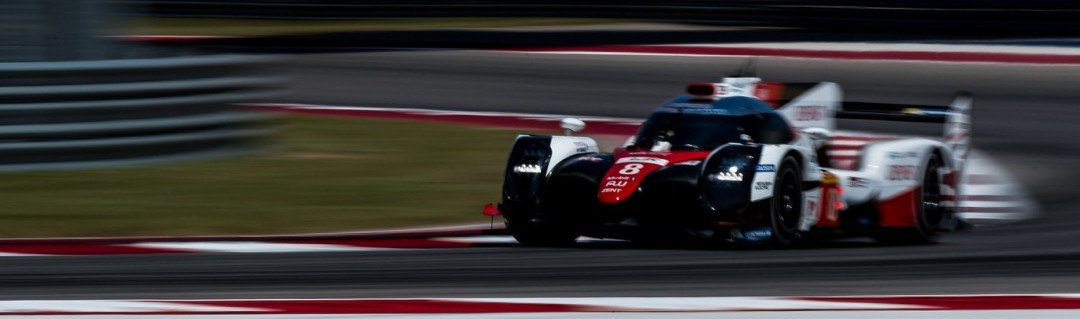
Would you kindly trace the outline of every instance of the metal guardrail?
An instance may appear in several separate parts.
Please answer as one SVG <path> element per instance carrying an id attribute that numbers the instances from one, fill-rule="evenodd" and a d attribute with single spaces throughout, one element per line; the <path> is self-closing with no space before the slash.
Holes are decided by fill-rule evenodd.
<path id="1" fill-rule="evenodd" d="M 434 1 L 340 0 L 206 0 L 200 1 L 178 0 L 113 0 L 122 5 L 127 5 L 145 15 L 168 17 L 196 17 L 286 19 L 368 19 L 442 17 L 566 17 L 591 18 L 641 19 L 725 25 L 759 25 L 789 27 L 898 29 L 930 29 L 944 33 L 986 31 L 1025 32 L 1038 31 L 1059 33 L 1080 30 L 1074 19 L 1080 15 L 1080 3 L 1075 1 L 1053 0 L 1008 1 L 1002 0 L 946 0 L 942 1 L 920 0 L 823 0 L 819 1 L 779 0 L 732 1 L 678 0 L 663 1 L 639 0 L 576 1 L 572 0 L 456 0 Z"/>
<path id="2" fill-rule="evenodd" d="M 0 171 L 75 169 L 138 164 L 222 155 L 251 150 L 258 145 L 258 137 L 269 132 L 265 122 L 267 115 L 247 110 L 232 104 L 272 96 L 283 79 L 264 74 L 262 69 L 275 58 L 231 55 L 172 58 L 62 62 L 0 63 Z"/>

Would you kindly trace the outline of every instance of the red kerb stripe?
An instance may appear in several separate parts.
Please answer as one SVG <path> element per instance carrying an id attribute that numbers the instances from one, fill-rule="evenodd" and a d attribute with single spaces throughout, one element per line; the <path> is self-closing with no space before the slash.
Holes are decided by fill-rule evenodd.
<path id="1" fill-rule="evenodd" d="M 802 300 L 836 302 L 875 303 L 908 305 L 930 307 L 952 310 L 996 310 L 1019 309 L 1080 309 L 1080 298 L 1075 298 L 1048 296 L 913 296 L 911 297 L 819 297 L 797 298 Z"/>
<path id="2" fill-rule="evenodd" d="M 420 299 L 416 300 L 238 300 L 204 301 L 184 302 L 190 304 L 230 307 L 262 308 L 271 310 L 264 313 L 315 314 L 353 314 L 376 313 L 399 314 L 440 313 L 495 313 L 574 312 L 603 311 L 596 307 L 577 306 L 573 305 L 514 303 L 483 302 L 440 300 L 427 300 Z"/>

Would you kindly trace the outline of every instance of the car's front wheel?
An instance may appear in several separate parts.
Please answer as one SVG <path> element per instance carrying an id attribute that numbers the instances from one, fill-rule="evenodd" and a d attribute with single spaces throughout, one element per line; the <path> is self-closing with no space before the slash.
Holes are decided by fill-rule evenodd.
<path id="1" fill-rule="evenodd" d="M 798 163 L 791 157 L 784 160 L 776 174 L 770 212 L 770 221 L 773 244 L 778 247 L 790 247 L 796 243 L 800 235 L 798 227 L 802 217 L 803 195 L 801 187 L 801 176 Z"/>
<path id="2" fill-rule="evenodd" d="M 514 238 L 520 243 L 529 246 L 552 247 L 563 247 L 573 245 L 578 237 L 578 234 L 568 227 L 540 222 L 523 221 L 520 223 L 514 223 L 510 225 L 509 229 Z"/>

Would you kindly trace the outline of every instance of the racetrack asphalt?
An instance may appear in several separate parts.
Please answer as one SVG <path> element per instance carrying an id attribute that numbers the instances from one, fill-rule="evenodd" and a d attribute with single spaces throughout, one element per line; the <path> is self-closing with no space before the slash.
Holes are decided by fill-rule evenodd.
<path id="1" fill-rule="evenodd" d="M 1076 216 L 1074 183 L 1080 176 L 1075 161 L 1080 151 L 1077 102 L 1080 97 L 1080 66 L 856 61 L 759 59 L 757 75 L 776 81 L 832 81 L 841 83 L 848 100 L 943 105 L 957 89 L 975 93 L 973 143 L 1013 173 L 1040 204 L 1040 215 L 1034 219 L 947 236 L 941 245 L 887 248 L 856 240 L 792 250 L 646 249 L 619 244 L 586 245 L 564 249 L 501 247 L 354 253 L 209 254 L 10 258 L 0 260 L 0 299 L 405 297 L 538 296 L 694 296 L 1021 293 L 1075 292 L 1080 285 L 1080 216 Z M 718 79 L 744 61 L 731 57 L 613 56 L 547 55 L 474 51 L 422 51 L 298 56 L 283 69 L 294 77 L 294 94 L 281 102 L 388 107 L 402 107 L 642 117 L 663 100 L 682 91 L 684 84 Z M 933 125 L 894 125 L 863 121 L 843 121 L 840 128 L 859 130 L 886 130 L 913 133 L 937 133 Z"/>

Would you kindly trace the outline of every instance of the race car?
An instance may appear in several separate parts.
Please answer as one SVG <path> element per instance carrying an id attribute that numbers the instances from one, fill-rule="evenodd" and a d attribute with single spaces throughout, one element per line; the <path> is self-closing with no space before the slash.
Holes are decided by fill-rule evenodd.
<path id="1" fill-rule="evenodd" d="M 955 230 L 965 223 L 956 215 L 959 180 L 969 150 L 971 95 L 960 92 L 938 116 L 945 125 L 944 139 L 910 137 L 872 138 L 850 150 L 858 155 L 845 161 L 832 159 L 828 150 L 838 146 L 834 140 L 836 116 L 844 112 L 841 88 L 836 83 L 791 83 L 767 82 L 755 77 L 728 77 L 717 83 L 690 84 L 686 93 L 662 104 L 643 122 L 636 135 L 610 153 L 600 151 L 595 139 L 570 135 L 586 124 L 573 118 L 562 121 L 567 136 L 519 135 L 513 143 L 506 166 L 501 202 L 484 207 L 487 215 L 502 215 L 507 229 L 522 245 L 561 246 L 573 244 L 580 236 L 638 241 L 699 240 L 762 244 L 785 247 L 823 238 L 868 236 L 887 244 L 923 244 L 936 242 L 942 232 Z M 934 116 L 917 108 L 895 113 L 850 112 L 849 116 L 883 119 L 915 119 L 923 121 Z"/>

